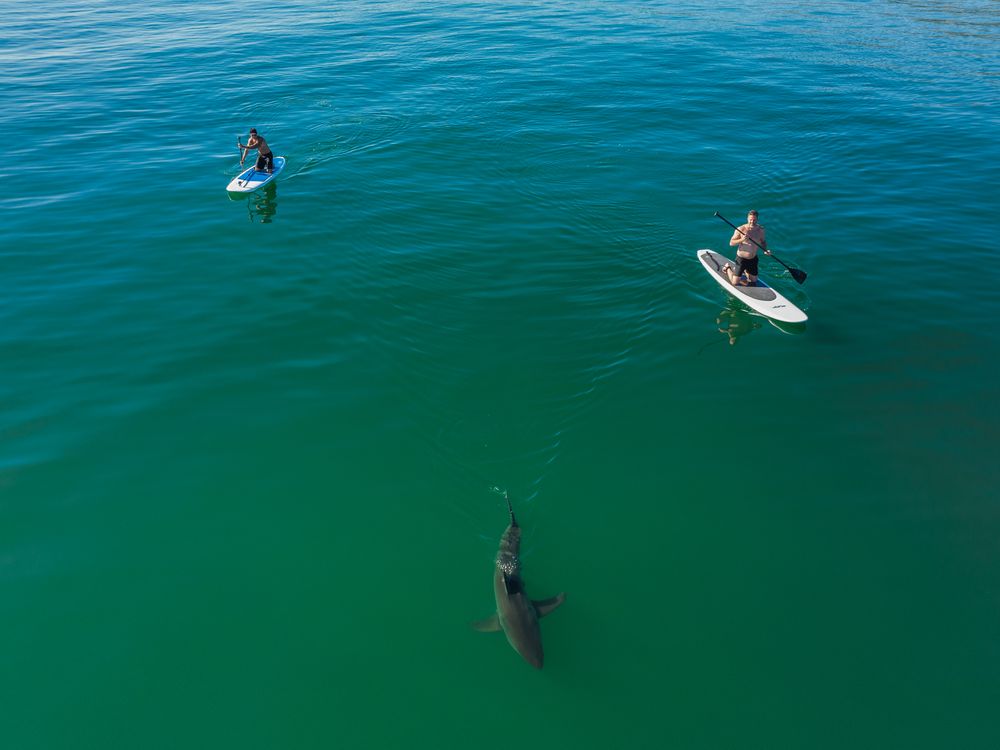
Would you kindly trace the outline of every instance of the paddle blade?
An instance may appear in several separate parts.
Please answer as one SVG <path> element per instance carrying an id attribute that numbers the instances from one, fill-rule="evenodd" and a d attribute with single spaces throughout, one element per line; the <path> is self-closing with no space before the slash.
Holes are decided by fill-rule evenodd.
<path id="1" fill-rule="evenodd" d="M 789 270 L 792 276 L 799 284 L 803 284 L 806 280 L 807 276 L 806 272 L 796 268 L 790 268 Z"/>

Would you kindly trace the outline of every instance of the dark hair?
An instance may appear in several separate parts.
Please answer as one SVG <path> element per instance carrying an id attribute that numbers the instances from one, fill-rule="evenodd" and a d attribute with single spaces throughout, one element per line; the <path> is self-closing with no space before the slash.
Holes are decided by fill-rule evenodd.
<path id="1" fill-rule="evenodd" d="M 748 213 L 748 215 L 752 215 L 756 216 L 758 215 L 758 211 L 755 209 L 751 209 Z M 254 132 L 256 131 L 252 131 L 250 132 Z"/>
<path id="2" fill-rule="evenodd" d="M 257 132 L 256 128 L 251 128 L 249 132 L 252 134 L 257 134 Z"/>

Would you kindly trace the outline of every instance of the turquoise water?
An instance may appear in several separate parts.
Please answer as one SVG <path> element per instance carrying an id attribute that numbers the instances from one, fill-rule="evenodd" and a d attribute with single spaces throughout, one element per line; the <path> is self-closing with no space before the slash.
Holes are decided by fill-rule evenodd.
<path id="1" fill-rule="evenodd" d="M 1 3 L 3 236 L 0 248 L 0 740 L 3 748 L 619 747 L 998 747 L 1000 582 L 996 381 L 1000 353 L 992 239 L 1000 177 L 1000 10 L 994 2 L 673 3 L 658 2 L 182 4 Z M 769 258 L 761 273 L 811 317 L 804 327 L 783 331 L 728 299 L 694 259 L 697 248 L 725 250 L 731 232 L 712 212 L 736 221 L 757 207 L 777 257 L 810 274 L 803 286 Z M 546 669 L 535 672 L 500 637 L 468 627 L 492 611 L 492 559 L 507 519 L 501 491 L 509 490 L 524 529 L 527 590 L 539 599 L 566 590 L 567 603 L 543 622 Z M 289 164 L 273 190 L 234 201 L 223 188 L 239 170 L 235 139 L 255 125 Z"/>

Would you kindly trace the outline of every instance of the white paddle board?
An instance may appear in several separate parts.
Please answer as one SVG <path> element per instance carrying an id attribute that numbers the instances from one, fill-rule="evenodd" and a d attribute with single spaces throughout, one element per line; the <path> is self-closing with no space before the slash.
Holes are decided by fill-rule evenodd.
<path id="1" fill-rule="evenodd" d="M 755 286 L 733 286 L 722 269 L 727 262 L 735 267 L 735 262 L 708 249 L 697 250 L 697 257 L 708 272 L 725 290 L 752 310 L 777 321 L 788 323 L 804 323 L 808 319 L 805 313 L 771 287 L 759 275 Z"/>
<path id="2" fill-rule="evenodd" d="M 284 156 L 275 156 L 274 161 L 274 167 L 271 173 L 251 167 L 240 174 L 231 181 L 227 187 L 227 192 L 238 193 L 246 193 L 255 191 L 275 180 L 284 169 L 286 161 Z"/>

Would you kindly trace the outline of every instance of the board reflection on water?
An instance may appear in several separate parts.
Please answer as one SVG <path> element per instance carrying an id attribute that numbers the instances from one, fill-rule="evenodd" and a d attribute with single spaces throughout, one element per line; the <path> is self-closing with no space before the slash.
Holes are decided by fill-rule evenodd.
<path id="1" fill-rule="evenodd" d="M 265 224 L 272 223 L 277 211 L 277 186 L 274 182 L 260 190 L 249 195 L 247 201 L 248 217 L 250 222 L 258 221 Z"/>
<path id="2" fill-rule="evenodd" d="M 763 318 L 753 315 L 734 300 L 716 316 L 716 323 L 718 332 L 727 336 L 729 345 L 735 345 L 739 339 L 751 333 L 763 325 Z"/>
<path id="3" fill-rule="evenodd" d="M 715 324 L 718 333 L 722 334 L 723 338 L 716 339 L 702 347 L 702 351 L 712 344 L 727 340 L 729 345 L 735 346 L 740 339 L 763 327 L 766 322 L 784 334 L 797 335 L 804 333 L 807 328 L 807 323 L 793 324 L 774 320 L 748 309 L 738 301 L 734 299 L 728 299 L 725 307 L 716 315 Z"/>

